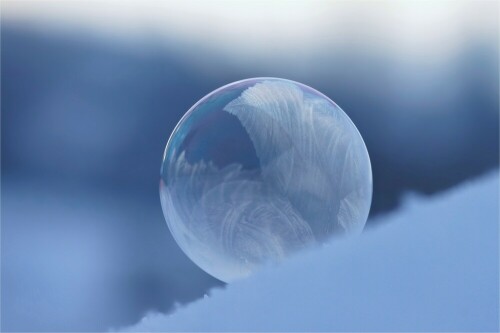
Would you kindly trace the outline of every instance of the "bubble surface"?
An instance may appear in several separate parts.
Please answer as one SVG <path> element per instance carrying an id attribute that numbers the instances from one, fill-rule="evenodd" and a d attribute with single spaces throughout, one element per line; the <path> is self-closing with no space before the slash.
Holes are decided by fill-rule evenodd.
<path id="1" fill-rule="evenodd" d="M 316 243 L 322 243 L 334 235 L 356 234 L 362 231 L 369 213 L 372 193 L 372 175 L 368 152 L 360 134 L 349 118 L 335 103 L 314 89 L 293 81 L 274 78 L 257 78 L 235 82 L 218 89 L 204 97 L 189 110 L 176 126 L 167 144 L 161 169 L 160 194 L 163 211 L 169 228 L 175 240 L 188 257 L 209 274 L 226 282 L 247 276 L 264 263 L 280 261 L 296 251 Z"/>

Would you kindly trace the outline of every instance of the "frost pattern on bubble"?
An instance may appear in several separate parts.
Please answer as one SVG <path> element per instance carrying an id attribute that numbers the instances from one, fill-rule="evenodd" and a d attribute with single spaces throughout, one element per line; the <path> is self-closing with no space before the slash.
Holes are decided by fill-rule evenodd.
<path id="1" fill-rule="evenodd" d="M 315 242 L 322 242 L 333 234 L 355 233 L 361 231 L 367 218 L 371 196 L 371 172 L 365 146 L 356 129 L 342 110 L 322 95 L 310 91 L 290 81 L 272 79 L 253 82 L 236 97 L 220 106 L 220 111 L 236 117 L 243 127 L 252 143 L 259 162 L 259 169 L 248 169 L 236 162 L 219 167 L 207 155 L 197 161 L 190 161 L 180 143 L 187 138 L 186 133 L 177 134 L 178 140 L 166 154 L 164 170 L 160 191 L 164 213 L 173 236 L 186 254 L 204 270 L 222 280 L 229 281 L 248 275 L 260 264 L 270 261 L 280 261 L 288 255 Z"/>
<path id="2" fill-rule="evenodd" d="M 314 240 L 310 226 L 300 217 L 286 197 L 274 192 L 252 173 L 243 171 L 240 165 L 234 164 L 219 170 L 213 164 L 202 162 L 194 165 L 188 164 L 182 152 L 173 171 L 183 180 L 171 188 L 163 199 L 168 203 L 168 212 L 177 212 L 174 219 L 188 222 L 174 224 L 175 232 L 181 239 L 177 240 L 181 244 L 195 244 L 196 250 L 189 246 L 185 251 L 197 256 L 201 254 L 205 256 L 205 260 L 221 257 L 220 253 L 226 254 L 225 263 L 236 261 L 233 265 L 243 262 L 247 267 L 240 273 L 245 276 L 251 267 L 271 259 L 280 260 L 292 251 L 296 251 Z M 212 244 L 211 248 L 203 247 L 204 244 Z M 203 182 L 198 178 L 203 177 Z M 210 272 L 210 268 L 205 269 Z"/>
<path id="3" fill-rule="evenodd" d="M 353 151 L 352 140 L 342 128 L 350 125 L 348 119 L 339 115 L 329 102 L 323 99 L 305 96 L 302 90 L 295 86 L 285 82 L 263 82 L 245 90 L 241 96 L 227 105 L 224 109 L 238 117 L 249 134 L 254 144 L 263 170 L 262 175 L 266 184 L 272 184 L 274 190 L 291 202 L 292 206 L 297 208 L 299 215 L 309 220 L 318 238 L 340 229 L 344 231 L 360 231 L 358 225 L 352 223 L 360 213 L 352 203 L 368 193 L 363 193 L 363 175 L 356 160 L 358 156 Z M 331 218 L 338 218 L 338 223 L 331 223 Z M 329 203 L 317 206 L 318 201 Z M 331 189 L 335 187 L 339 187 L 335 192 Z M 345 176 L 348 171 L 350 176 Z"/>

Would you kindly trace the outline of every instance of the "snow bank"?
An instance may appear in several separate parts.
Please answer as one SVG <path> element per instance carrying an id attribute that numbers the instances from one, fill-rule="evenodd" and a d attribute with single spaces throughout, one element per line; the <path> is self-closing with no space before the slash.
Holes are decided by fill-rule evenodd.
<path id="1" fill-rule="evenodd" d="M 211 296 L 193 303 L 171 315 L 150 314 L 134 327 L 126 328 L 127 331 L 367 331 L 497 331 L 499 327 L 499 282 L 498 227 L 499 177 L 495 173 L 444 194 L 430 198 L 409 197 L 405 206 L 398 213 L 385 217 L 386 223 L 381 223 L 379 228 L 367 230 L 361 237 L 345 240 L 334 240 L 327 246 L 304 253 L 275 268 L 266 268 L 247 279 L 230 284 L 225 290 L 213 290 Z"/>

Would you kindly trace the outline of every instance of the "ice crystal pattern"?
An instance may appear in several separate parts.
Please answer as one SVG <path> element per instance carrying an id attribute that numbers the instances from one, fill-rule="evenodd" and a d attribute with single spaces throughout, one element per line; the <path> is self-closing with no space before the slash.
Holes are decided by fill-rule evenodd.
<path id="1" fill-rule="evenodd" d="M 172 134 L 166 148 L 161 174 L 160 191 L 162 206 L 168 226 L 181 249 L 201 268 L 218 279 L 228 282 L 246 276 L 264 263 L 274 263 L 305 247 L 328 240 L 334 235 L 356 234 L 362 231 L 368 216 L 372 192 L 371 167 L 366 147 L 357 129 L 345 113 L 327 97 L 309 87 L 292 81 L 272 78 L 239 81 L 216 90 L 195 104 L 181 120 Z"/>

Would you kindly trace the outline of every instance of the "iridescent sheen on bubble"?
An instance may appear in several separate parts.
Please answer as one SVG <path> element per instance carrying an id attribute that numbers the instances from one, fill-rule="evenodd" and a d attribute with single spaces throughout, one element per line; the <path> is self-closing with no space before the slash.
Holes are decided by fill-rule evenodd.
<path id="1" fill-rule="evenodd" d="M 357 129 L 344 112 L 328 98 L 311 88 L 296 82 L 273 78 L 260 78 L 240 81 L 225 86 L 204 97 L 189 110 L 176 127 L 168 142 L 161 170 L 160 194 L 163 210 L 168 226 L 181 249 L 201 268 L 218 279 L 228 282 L 248 275 L 263 263 L 280 261 L 291 253 L 316 243 L 322 243 L 332 236 L 361 232 L 368 216 L 372 192 L 372 178 L 369 157 L 364 143 Z"/>

